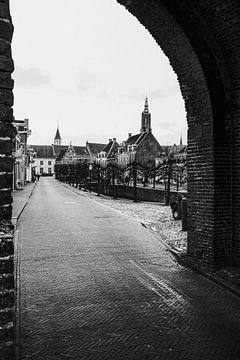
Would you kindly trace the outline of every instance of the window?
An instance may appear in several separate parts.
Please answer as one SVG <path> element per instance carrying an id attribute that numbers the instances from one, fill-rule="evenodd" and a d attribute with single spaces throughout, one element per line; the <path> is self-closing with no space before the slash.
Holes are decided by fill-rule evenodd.
<path id="1" fill-rule="evenodd" d="M 40 174 L 43 174 L 43 168 L 41 166 L 40 170 Z"/>
<path id="2" fill-rule="evenodd" d="M 48 161 L 48 165 L 51 165 L 53 163 L 50 161 Z"/>
<path id="3" fill-rule="evenodd" d="M 41 159 L 40 164 L 41 165 L 45 164 L 44 163 Z"/>
<path id="4" fill-rule="evenodd" d="M 52 172 L 51 173 L 52 169 L 50 168 L 48 168 L 48 174 L 51 174 Z"/>

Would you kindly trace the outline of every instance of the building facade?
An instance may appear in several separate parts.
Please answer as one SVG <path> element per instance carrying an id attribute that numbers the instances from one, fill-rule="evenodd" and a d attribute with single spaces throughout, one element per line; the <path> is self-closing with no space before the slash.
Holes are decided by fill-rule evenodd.
<path id="1" fill-rule="evenodd" d="M 27 140 L 32 131 L 29 128 L 29 119 L 19 120 L 14 119 L 13 126 L 14 126 L 15 134 L 12 144 L 13 148 L 13 157 L 14 161 L 13 168 L 13 183 L 12 185 L 13 189 L 22 189 L 27 182 L 31 181 L 32 163 L 32 158 L 31 154 L 27 149 Z"/>
<path id="2" fill-rule="evenodd" d="M 155 159 L 163 152 L 162 148 L 157 140 L 152 133 L 151 124 L 151 113 L 149 112 L 148 99 L 146 96 L 145 102 L 144 109 L 141 116 L 141 124 L 140 133 L 133 135 L 130 132 L 126 141 L 122 142 L 118 148 L 117 157 L 117 164 L 120 166 L 126 166 L 130 163 L 137 162 L 145 166 L 152 167 L 155 165 Z"/>

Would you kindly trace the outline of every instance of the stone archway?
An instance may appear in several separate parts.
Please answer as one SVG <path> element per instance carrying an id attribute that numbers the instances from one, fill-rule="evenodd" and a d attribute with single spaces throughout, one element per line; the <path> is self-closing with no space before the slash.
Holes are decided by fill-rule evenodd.
<path id="1" fill-rule="evenodd" d="M 230 97 L 228 76 L 224 58 L 220 49 L 204 21 L 196 11 L 196 7 L 189 1 L 143 1 L 145 2 L 116 0 L 123 5 L 145 26 L 168 57 L 173 68 L 177 75 L 184 100 L 187 113 L 188 129 L 188 220 L 189 224 L 188 239 L 188 255 L 190 260 L 196 264 L 203 266 L 213 271 L 232 263 L 231 243 L 231 142 L 229 118 L 229 101 Z"/>

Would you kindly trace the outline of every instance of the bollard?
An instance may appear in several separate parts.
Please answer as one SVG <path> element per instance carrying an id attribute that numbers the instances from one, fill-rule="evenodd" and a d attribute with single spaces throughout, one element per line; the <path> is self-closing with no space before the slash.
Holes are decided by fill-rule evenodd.
<path id="1" fill-rule="evenodd" d="M 181 205 L 182 199 L 182 195 L 180 194 L 178 194 L 177 199 L 177 212 L 178 216 L 177 219 L 180 220 L 182 219 L 182 203 Z"/>
<path id="2" fill-rule="evenodd" d="M 182 216 L 182 231 L 187 231 L 187 199 L 184 197 L 183 197 L 181 202 L 182 208 L 181 206 Z"/>

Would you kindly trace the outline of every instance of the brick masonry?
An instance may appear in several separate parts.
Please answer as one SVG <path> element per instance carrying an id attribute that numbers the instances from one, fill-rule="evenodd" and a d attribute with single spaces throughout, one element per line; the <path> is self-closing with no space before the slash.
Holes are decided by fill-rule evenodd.
<path id="1" fill-rule="evenodd" d="M 13 102 L 13 81 L 11 78 L 11 74 L 14 68 L 11 53 L 11 43 L 13 32 L 13 27 L 9 11 L 9 2 L 1 0 L 0 3 L 0 359 L 14 359 L 14 303 L 15 299 L 14 284 L 14 252 L 13 229 L 11 224 L 12 202 L 11 192 L 12 180 L 12 166 L 13 162 L 12 155 L 12 139 L 14 135 L 12 126 L 13 114 L 12 108 Z"/>

